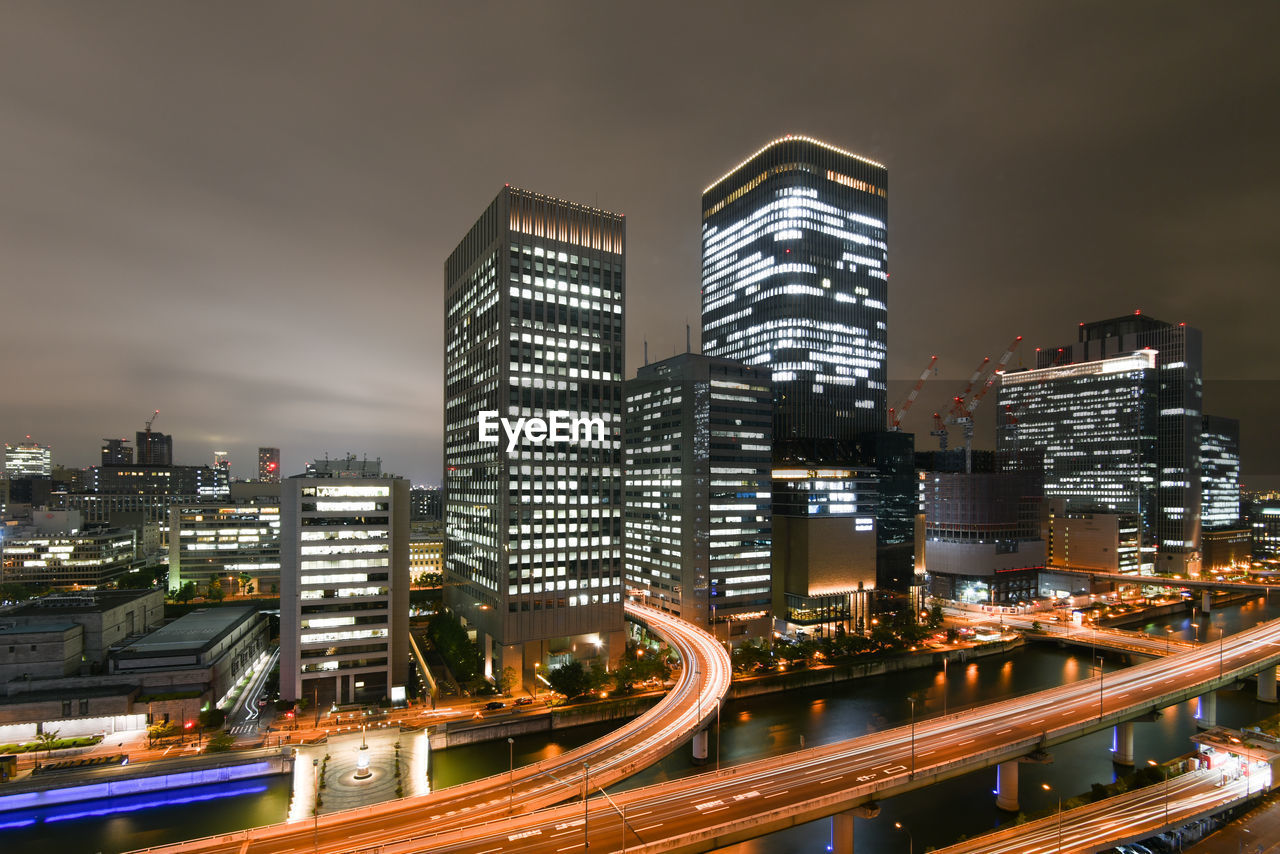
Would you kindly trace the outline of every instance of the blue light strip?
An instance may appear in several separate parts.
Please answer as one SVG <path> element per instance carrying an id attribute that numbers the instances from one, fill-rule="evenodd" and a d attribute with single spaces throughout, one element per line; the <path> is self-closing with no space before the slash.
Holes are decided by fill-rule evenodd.
<path id="1" fill-rule="evenodd" d="M 223 791 L 176 797 L 152 799 L 136 803 L 105 807 L 97 809 L 77 811 L 43 818 L 46 824 L 83 818 L 139 811 L 146 809 L 206 801 L 249 794 L 264 793 L 268 787 L 264 784 L 245 784 L 240 786 Z"/>

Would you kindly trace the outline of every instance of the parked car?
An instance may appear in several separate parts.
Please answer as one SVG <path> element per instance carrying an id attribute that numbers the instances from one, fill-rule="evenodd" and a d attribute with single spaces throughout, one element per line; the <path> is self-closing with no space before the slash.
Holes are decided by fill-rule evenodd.
<path id="1" fill-rule="evenodd" d="M 515 706 L 519 706 L 530 705 L 534 702 L 532 698 L 528 697 L 522 697 L 515 700 L 514 703 Z"/>
<path id="2" fill-rule="evenodd" d="M 484 707 L 484 709 L 489 710 L 494 710 L 501 709 L 505 707 L 505 703 L 498 701 L 493 701 L 488 703 Z"/>

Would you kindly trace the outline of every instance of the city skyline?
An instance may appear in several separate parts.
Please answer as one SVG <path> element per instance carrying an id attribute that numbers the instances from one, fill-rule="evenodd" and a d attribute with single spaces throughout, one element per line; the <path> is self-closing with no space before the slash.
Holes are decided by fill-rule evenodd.
<path id="1" fill-rule="evenodd" d="M 84 467 L 98 461 L 101 436 L 128 435 L 160 408 L 159 430 L 174 437 L 175 462 L 208 464 L 215 449 L 229 449 L 235 476 L 252 476 L 257 446 L 280 446 L 288 475 L 312 457 L 366 452 L 417 483 L 440 481 L 440 265 L 478 210 L 505 181 L 620 211 L 629 219 L 628 369 L 684 350 L 684 324 L 699 325 L 699 193 L 753 149 L 788 133 L 810 135 L 884 163 L 894 172 L 894 260 L 888 369 L 891 406 L 933 352 L 941 369 L 902 426 L 927 446 L 928 411 L 1015 333 L 1030 347 L 1059 344 L 1061 324 L 1138 310 L 1205 330 L 1206 410 L 1242 420 L 1243 480 L 1252 487 L 1280 471 L 1279 451 L 1264 445 L 1274 407 L 1267 350 L 1277 251 L 1267 231 L 1279 180 L 1269 155 L 1280 135 L 1272 112 L 1255 108 L 1276 83 L 1265 40 L 1275 8 L 1103 9 L 1094 17 L 1014 4 L 976 17 L 939 5 L 930 16 L 874 9 L 848 11 L 818 32 L 763 27 L 757 14 L 724 19 L 713 6 L 686 12 L 677 32 L 662 17 L 617 9 L 569 22 L 505 8 L 506 30 L 548 48 L 549 62 L 529 66 L 496 50 L 487 71 L 469 76 L 455 70 L 480 37 L 485 10 L 385 10 L 377 17 L 321 6 L 306 23 L 270 7 L 250 26 L 233 11 L 212 8 L 93 16 L 47 6 L 10 13 L 0 97 L 11 180 L 0 209 L 11 286 L 9 353 L 25 367 L 9 380 L 0 441 L 51 444 L 55 463 Z M 371 379 L 334 352 L 313 364 L 303 335 L 356 335 L 382 369 Z M 791 68 L 760 64 L 751 48 L 767 42 L 817 59 Z M 704 70 L 700 45 L 711 35 L 742 47 Z M 580 44 L 601 72 L 583 77 L 555 53 Z M 496 100 L 521 121 L 521 133 L 507 133 L 485 99 Z M 878 33 L 852 51 L 835 49 L 853 31 Z"/>

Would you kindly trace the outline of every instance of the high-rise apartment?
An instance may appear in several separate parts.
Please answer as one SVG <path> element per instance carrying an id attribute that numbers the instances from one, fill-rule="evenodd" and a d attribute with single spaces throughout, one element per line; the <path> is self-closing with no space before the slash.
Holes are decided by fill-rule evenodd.
<path id="1" fill-rule="evenodd" d="M 363 474 L 353 476 L 341 460 L 310 465 L 309 472 L 283 481 L 280 514 L 281 632 L 280 690 L 284 699 L 308 698 L 320 704 L 373 703 L 384 699 L 403 701 L 408 671 L 408 537 L 408 481 L 381 473 L 379 466 L 361 466 Z"/>
<path id="2" fill-rule="evenodd" d="M 258 481 L 276 483 L 280 482 L 280 448 L 258 447 Z"/>
<path id="3" fill-rule="evenodd" d="M 773 141 L 707 188 L 702 195 L 702 351 L 709 355 L 737 360 L 771 371 L 774 390 L 774 461 L 815 457 L 814 447 L 885 428 L 888 276 L 887 237 L 887 170 L 883 165 L 808 137 L 789 136 Z M 817 451 L 816 457 L 830 456 L 830 450 Z"/>
<path id="4" fill-rule="evenodd" d="M 520 685 L 554 653 L 604 653 L 616 660 L 623 647 L 622 564 L 622 465 L 621 450 L 625 223 L 622 215 L 506 186 L 445 262 L 445 602 L 476 634 L 490 676 L 511 669 Z"/>
<path id="5" fill-rule="evenodd" d="M 696 354 L 684 354 L 644 367 L 625 386 L 624 446 L 625 464 L 625 556 L 627 589 L 651 604 L 729 637 L 746 633 L 751 623 L 767 633 L 771 602 L 770 555 L 772 398 L 768 370 Z"/>

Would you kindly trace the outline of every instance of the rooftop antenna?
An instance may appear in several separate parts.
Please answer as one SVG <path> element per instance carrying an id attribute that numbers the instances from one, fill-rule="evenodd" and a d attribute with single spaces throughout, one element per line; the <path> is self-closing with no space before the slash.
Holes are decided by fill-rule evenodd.
<path id="1" fill-rule="evenodd" d="M 686 321 L 686 353 L 691 353 L 691 329 L 690 324 Z"/>
<path id="2" fill-rule="evenodd" d="M 646 367 L 649 363 L 648 354 L 648 344 L 647 337 L 644 341 L 644 364 Z"/>

